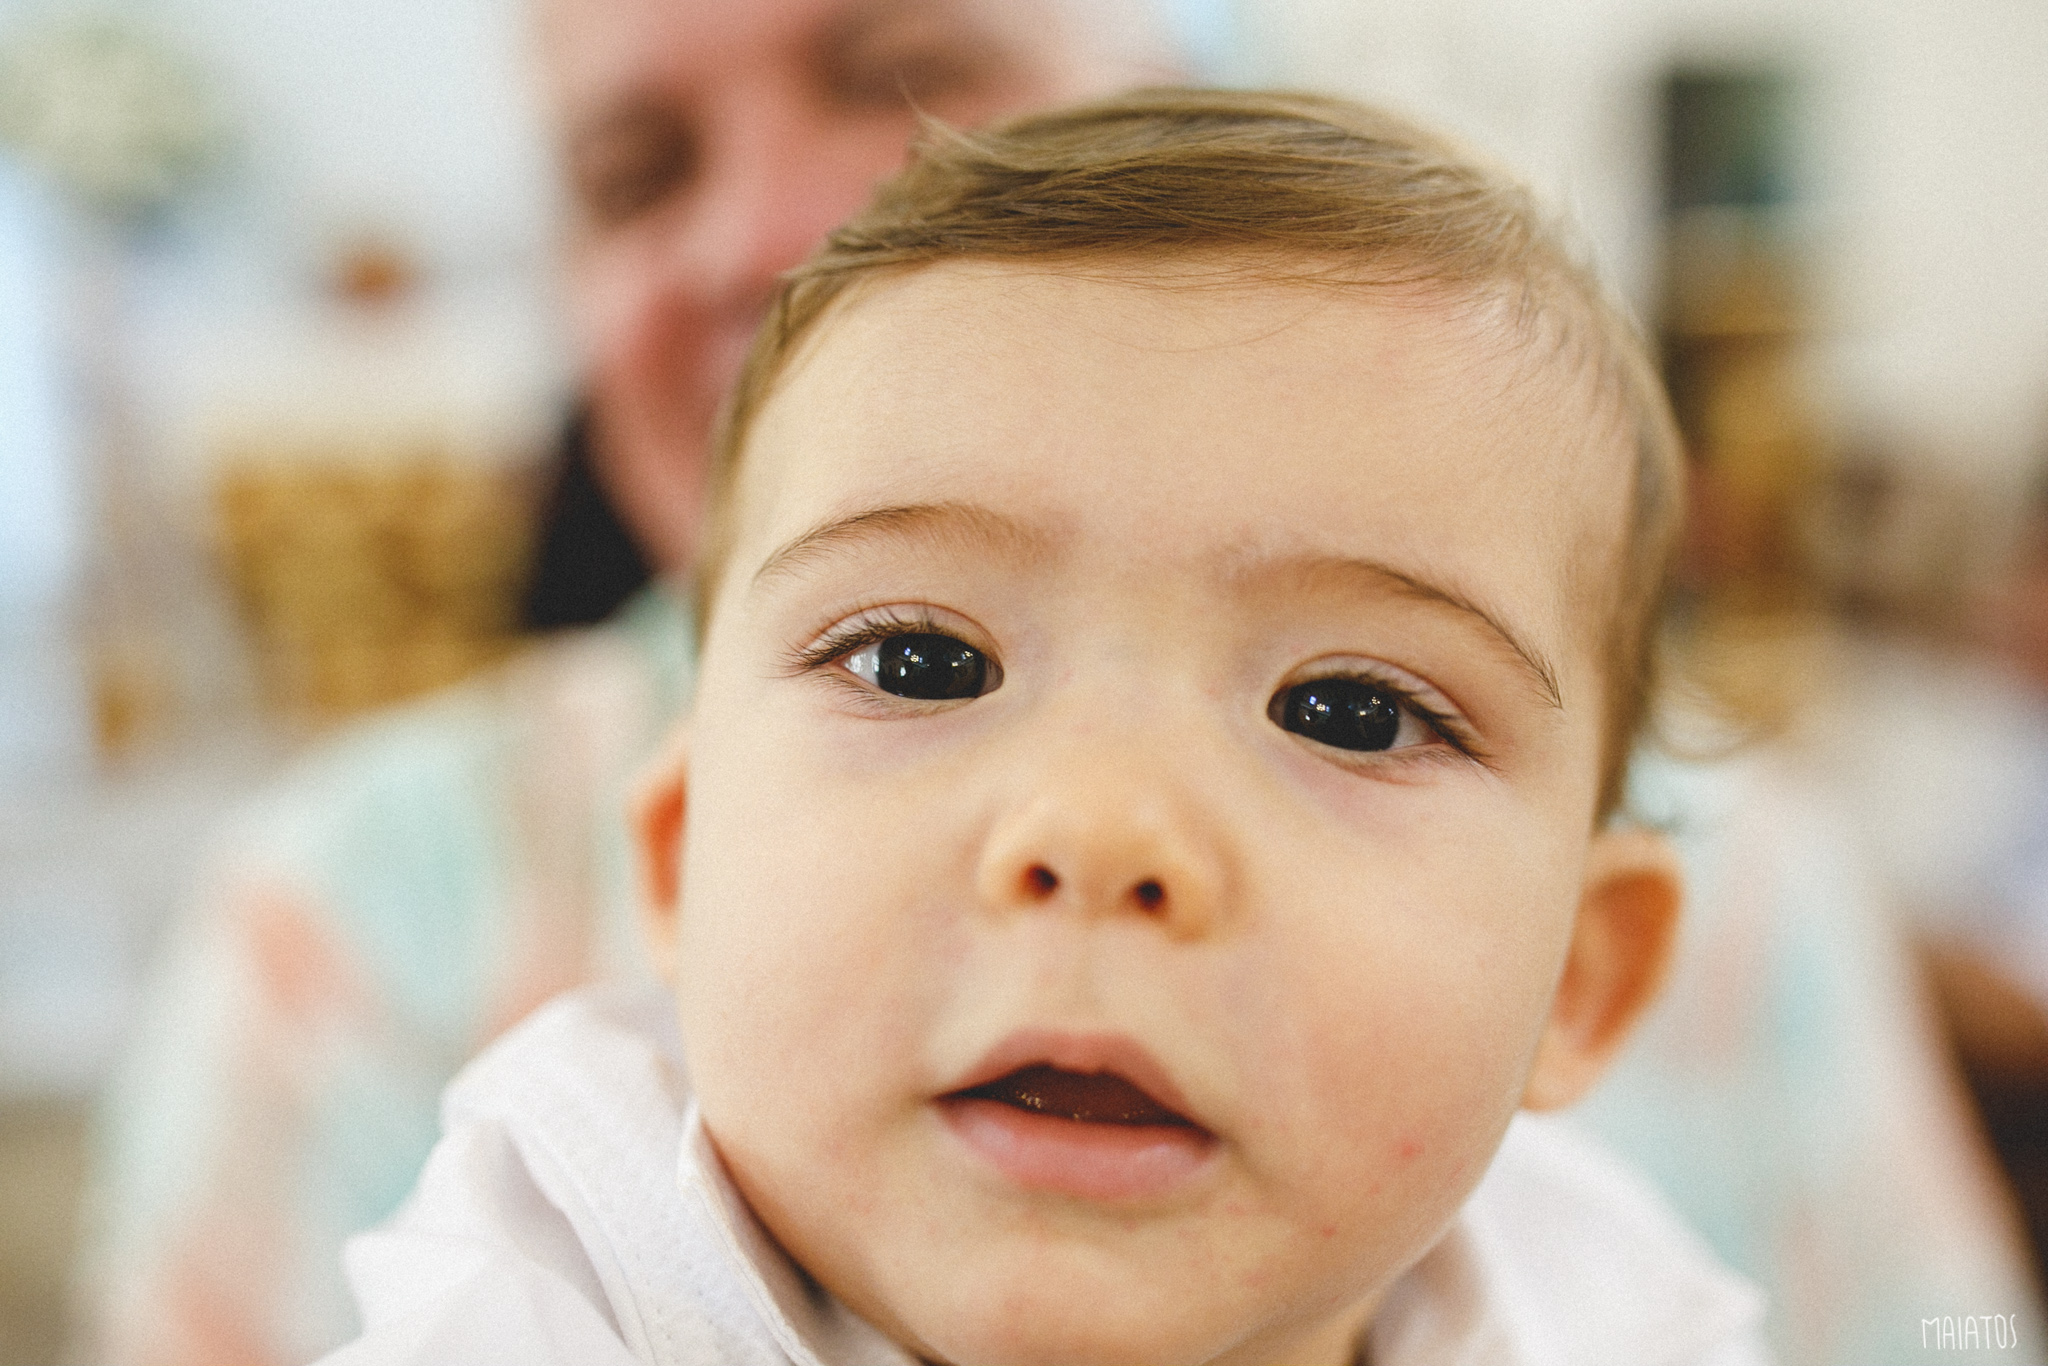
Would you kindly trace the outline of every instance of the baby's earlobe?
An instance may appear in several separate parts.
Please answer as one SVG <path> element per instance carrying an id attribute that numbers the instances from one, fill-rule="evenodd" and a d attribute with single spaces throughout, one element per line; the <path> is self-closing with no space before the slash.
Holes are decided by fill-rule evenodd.
<path id="1" fill-rule="evenodd" d="M 686 816 L 687 730 L 680 726 L 645 769 L 630 804 L 641 919 L 654 965 L 665 979 L 673 980 L 677 919 L 680 911 L 682 842 Z"/>
<path id="2" fill-rule="evenodd" d="M 1663 835 L 1639 827 L 1603 831 L 1594 837 L 1571 943 L 1523 1099 L 1523 1106 L 1541 1111 L 1575 1103 L 1600 1079 L 1662 987 L 1675 947 L 1683 894 L 1682 874 L 1675 850 Z"/>

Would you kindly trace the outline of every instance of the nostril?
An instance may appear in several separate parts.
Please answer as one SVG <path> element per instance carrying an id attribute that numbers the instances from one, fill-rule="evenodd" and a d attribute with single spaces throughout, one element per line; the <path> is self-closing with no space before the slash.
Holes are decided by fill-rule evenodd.
<path id="1" fill-rule="evenodd" d="M 1057 889 L 1059 882 L 1057 875 L 1043 864 L 1032 865 L 1026 875 L 1026 882 L 1033 892 L 1041 895 L 1050 893 Z"/>
<path id="2" fill-rule="evenodd" d="M 1166 899 L 1164 889 L 1158 881 L 1149 879 L 1138 884 L 1134 891 L 1137 899 L 1141 906 L 1148 910 L 1155 909 Z"/>

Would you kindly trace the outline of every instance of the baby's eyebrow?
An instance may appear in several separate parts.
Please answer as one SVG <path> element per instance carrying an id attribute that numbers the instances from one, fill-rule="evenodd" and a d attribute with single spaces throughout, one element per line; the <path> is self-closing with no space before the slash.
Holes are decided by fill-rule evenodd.
<path id="1" fill-rule="evenodd" d="M 1046 535 L 1011 517 L 974 503 L 943 502 L 882 507 L 864 510 L 828 520 L 792 538 L 769 555 L 751 579 L 754 589 L 774 578 L 798 572 L 806 566 L 854 544 L 877 539 L 891 539 L 927 544 L 946 542 L 978 548 L 993 548 L 1029 558 L 1047 549 Z"/>
<path id="2" fill-rule="evenodd" d="M 1233 561 L 1226 577 L 1239 582 L 1269 577 L 1303 580 L 1332 580 L 1347 586 L 1363 582 L 1372 590 L 1394 593 L 1449 608 L 1479 623 L 1507 647 L 1515 662 L 1547 703 L 1554 709 L 1564 709 L 1556 669 L 1541 650 L 1510 627 L 1500 616 L 1453 587 L 1386 563 L 1366 558 L 1321 554 L 1305 554 Z"/>

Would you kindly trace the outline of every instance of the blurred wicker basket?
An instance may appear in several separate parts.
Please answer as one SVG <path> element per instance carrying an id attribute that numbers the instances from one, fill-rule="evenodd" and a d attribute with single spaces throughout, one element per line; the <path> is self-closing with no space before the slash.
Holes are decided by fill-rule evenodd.
<path id="1" fill-rule="evenodd" d="M 223 454 L 213 491 L 220 558 L 252 639 L 266 696 L 285 713 L 319 721 L 351 715 L 448 684 L 505 655 L 513 644 L 517 601 L 530 553 L 534 489 L 530 470 L 458 460 L 430 446 L 399 450 L 337 444 L 315 449 L 280 449 L 249 443 Z"/>

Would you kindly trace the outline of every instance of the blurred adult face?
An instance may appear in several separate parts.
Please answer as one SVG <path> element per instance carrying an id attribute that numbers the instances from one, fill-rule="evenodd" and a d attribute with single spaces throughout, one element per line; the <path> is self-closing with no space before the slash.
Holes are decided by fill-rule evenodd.
<path id="1" fill-rule="evenodd" d="M 572 304 L 583 339 L 596 421 L 597 474 L 648 557 L 665 571 L 687 566 L 694 550 L 708 428 L 780 272 L 794 265 L 903 161 L 919 110 L 962 125 L 1174 74 L 1123 43 L 1108 26 L 1077 26 L 1062 0 L 547 0 L 543 7 L 544 54 L 573 208 L 570 253 Z"/>

